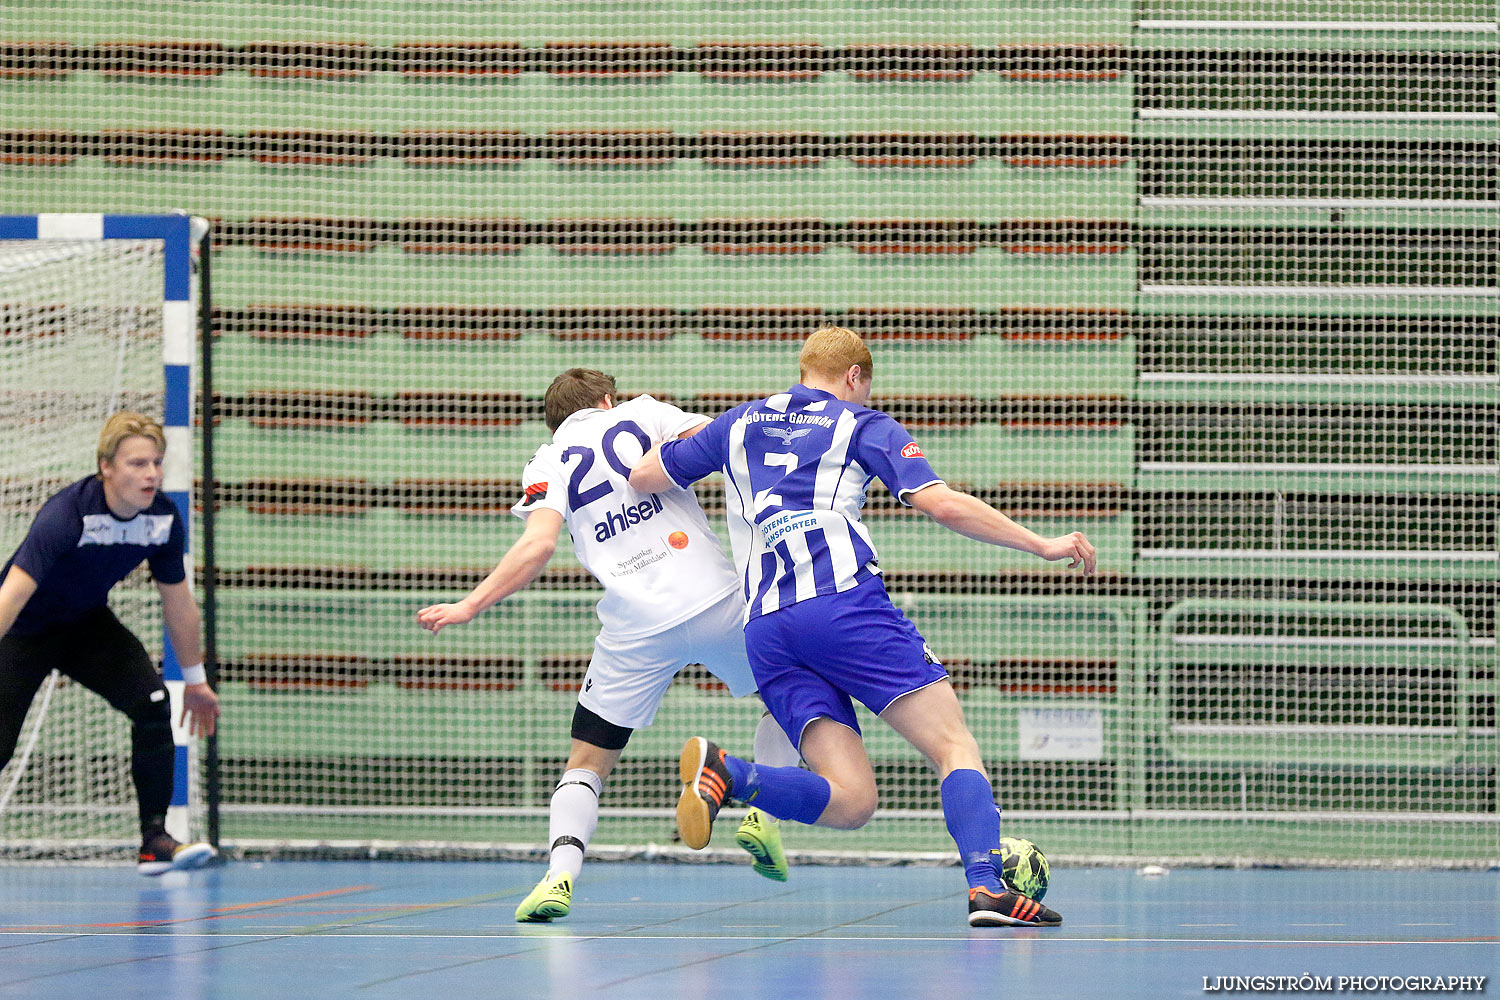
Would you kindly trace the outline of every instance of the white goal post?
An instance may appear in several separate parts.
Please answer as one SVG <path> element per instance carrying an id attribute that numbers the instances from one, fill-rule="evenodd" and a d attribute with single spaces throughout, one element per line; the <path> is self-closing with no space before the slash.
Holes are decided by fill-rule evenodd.
<path id="1" fill-rule="evenodd" d="M 98 430 L 107 414 L 128 407 L 161 419 L 168 443 L 163 487 L 192 533 L 194 363 L 198 322 L 193 257 L 208 225 L 187 215 L 41 214 L 0 217 L 0 355 L 8 377 L 0 393 L 0 425 L 7 441 L 0 448 L 0 539 L 9 554 L 20 542 L 37 510 L 51 494 L 91 470 Z M 0 857 L 104 858 L 133 846 L 136 838 L 128 724 L 99 699 L 53 673 L 34 700 L 12 760 L 0 774 Z M 182 683 L 181 667 L 163 631 L 160 643 L 165 681 L 172 699 L 177 768 L 167 827 L 179 839 L 188 840 L 198 796 L 187 734 L 179 724 Z M 139 572 L 117 587 L 111 598 L 116 611 L 152 647 L 157 600 Z"/>

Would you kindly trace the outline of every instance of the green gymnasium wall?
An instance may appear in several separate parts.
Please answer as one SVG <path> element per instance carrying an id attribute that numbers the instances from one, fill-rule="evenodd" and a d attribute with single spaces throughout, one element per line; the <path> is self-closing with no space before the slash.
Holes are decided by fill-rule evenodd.
<path id="1" fill-rule="evenodd" d="M 435 639 L 416 628 L 416 608 L 466 593 L 519 534 L 509 510 L 525 459 L 545 438 L 540 395 L 556 372 L 582 365 L 707 415 L 794 382 L 797 341 L 825 318 L 866 334 L 878 364 L 874 402 L 911 426 L 939 472 L 1045 534 L 1084 529 L 1100 551 L 1096 580 L 944 534 L 873 490 L 869 518 L 892 592 L 950 666 L 1013 831 L 1061 858 L 1487 864 L 1499 859 L 1495 662 L 1500 148 L 1494 3 L 1034 0 L 1024 3 L 447 0 L 443 2 L 0 2 L 0 211 L 190 212 L 212 220 L 218 653 L 225 715 L 219 749 L 226 844 L 540 845 L 574 695 L 596 629 L 589 580 L 564 550 L 531 592 Z M 599 845 L 668 844 L 677 746 L 695 731 L 747 750 L 758 707 L 731 700 L 694 667 L 673 687 L 655 727 L 637 734 L 606 794 Z M 948 852 L 934 784 L 911 751 L 867 718 L 883 811 L 860 833 L 788 832 L 790 850 Z M 723 510 L 714 484 L 700 492 L 714 519 Z"/>

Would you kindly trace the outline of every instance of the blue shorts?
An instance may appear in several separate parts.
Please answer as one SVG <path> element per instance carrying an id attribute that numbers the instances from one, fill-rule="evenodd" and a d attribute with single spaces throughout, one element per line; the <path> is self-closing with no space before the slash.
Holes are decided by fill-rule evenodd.
<path id="1" fill-rule="evenodd" d="M 745 629 L 747 651 L 760 694 L 775 719 L 799 746 L 807 724 L 825 716 L 860 733 L 851 699 L 859 701 L 877 716 L 896 699 L 947 678 L 947 672 L 933 655 L 915 626 L 891 603 L 880 577 L 874 577 L 848 591 L 812 598 L 750 620 Z"/>

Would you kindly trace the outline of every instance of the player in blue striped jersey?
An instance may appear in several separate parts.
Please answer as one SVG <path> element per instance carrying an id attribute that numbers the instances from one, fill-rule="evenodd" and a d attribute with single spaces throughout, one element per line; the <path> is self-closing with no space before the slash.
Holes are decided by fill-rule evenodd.
<path id="1" fill-rule="evenodd" d="M 939 774 L 944 815 L 966 868 L 970 924 L 1043 926 L 1061 923 L 1059 914 L 1004 885 L 999 872 L 999 814 L 978 748 L 944 668 L 885 592 L 875 549 L 860 517 L 867 486 L 878 477 L 900 501 L 959 534 L 1094 572 L 1096 552 L 1081 532 L 1045 539 L 968 494 L 950 489 L 933 470 L 910 434 L 888 415 L 868 408 L 874 362 L 859 336 L 841 327 L 823 327 L 810 336 L 800 353 L 801 382 L 785 392 L 738 406 L 686 440 L 666 442 L 643 457 L 629 477 L 632 487 L 650 492 L 684 487 L 722 469 L 732 547 L 742 575 L 748 655 L 763 699 L 782 728 L 796 741 L 811 771 L 759 766 L 730 755 L 701 736 L 688 740 L 680 760 L 679 830 L 690 847 L 704 847 L 722 802 L 734 797 L 779 818 L 843 829 L 862 827 L 875 810 L 877 788 L 850 699 L 859 700 L 922 752 Z"/>

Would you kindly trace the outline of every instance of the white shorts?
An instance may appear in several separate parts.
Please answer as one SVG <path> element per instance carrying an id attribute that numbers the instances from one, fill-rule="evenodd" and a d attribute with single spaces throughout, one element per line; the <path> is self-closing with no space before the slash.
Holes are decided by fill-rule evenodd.
<path id="1" fill-rule="evenodd" d="M 700 663 L 726 684 L 731 694 L 738 698 L 756 691 L 745 648 L 742 598 L 737 590 L 703 612 L 663 632 L 639 639 L 611 640 L 600 634 L 579 692 L 578 703 L 614 725 L 634 729 L 649 727 L 673 678 L 685 665 Z"/>

